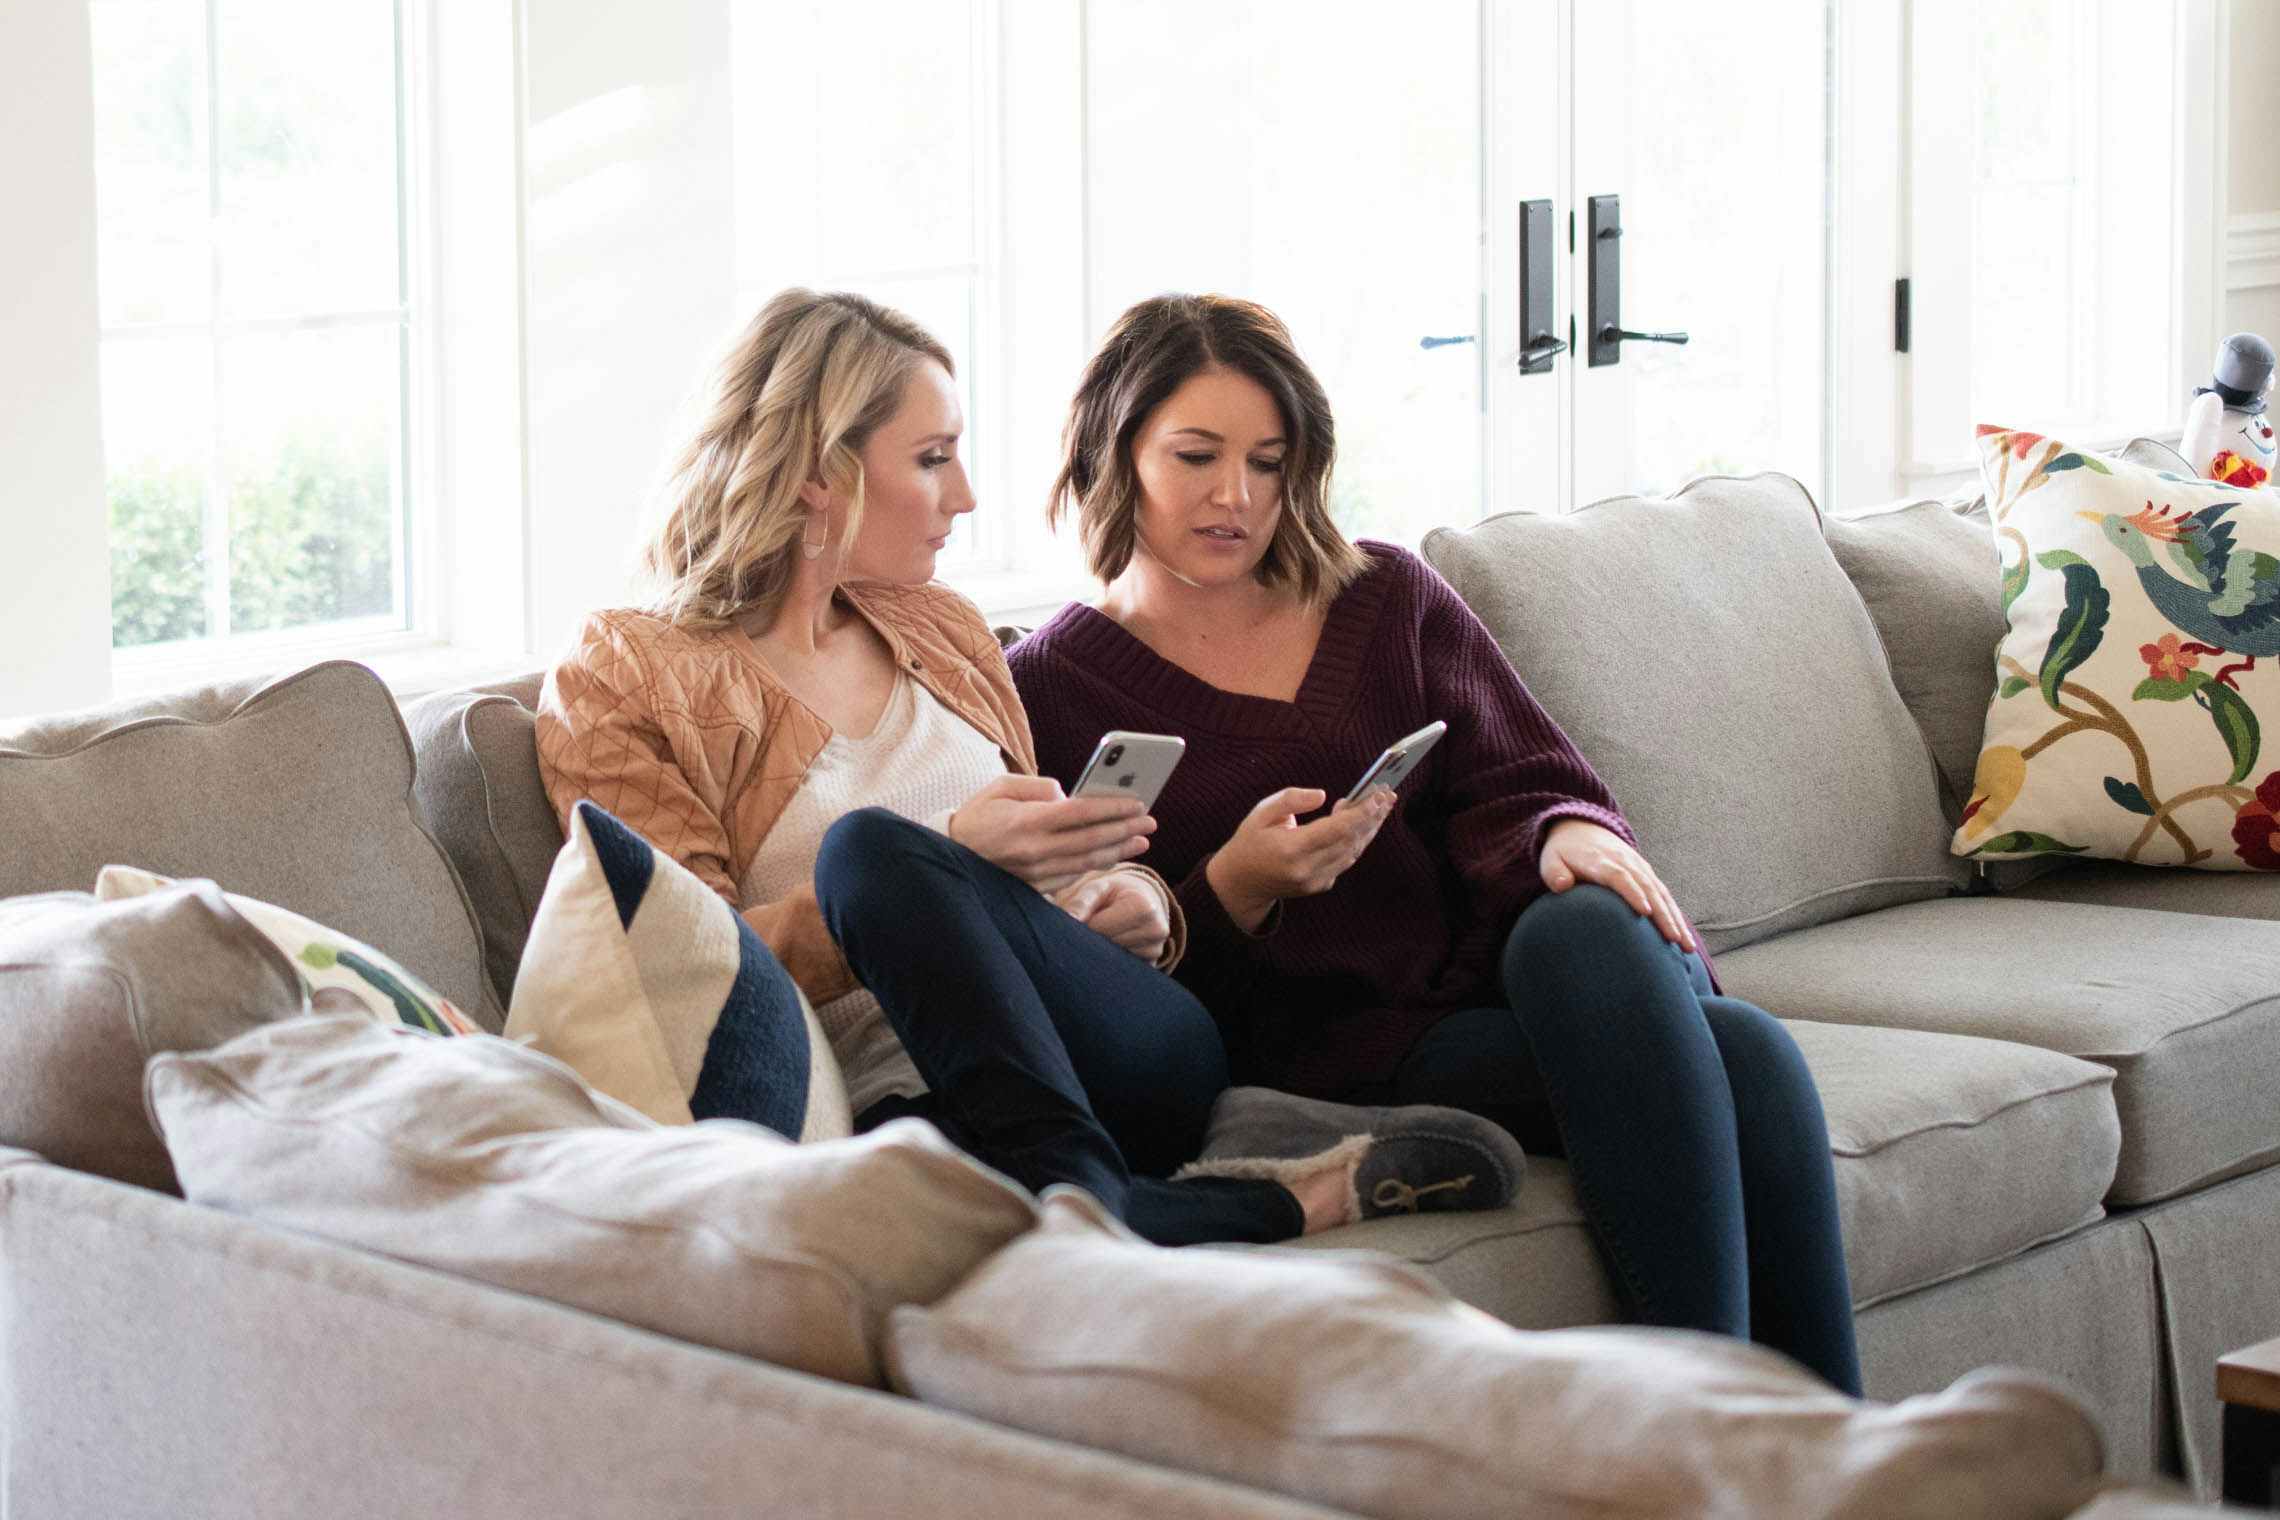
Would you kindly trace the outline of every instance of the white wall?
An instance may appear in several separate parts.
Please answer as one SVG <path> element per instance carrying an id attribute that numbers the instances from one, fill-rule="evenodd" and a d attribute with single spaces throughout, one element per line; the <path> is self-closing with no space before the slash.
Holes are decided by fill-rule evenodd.
<path id="1" fill-rule="evenodd" d="M 0 717 L 102 701 L 110 692 L 109 577 L 101 447 L 90 33 L 85 0 L 9 0 L 0 6 L 0 185 L 7 186 L 7 230 L 0 234 Z"/>
<path id="2" fill-rule="evenodd" d="M 2228 181 L 2231 210 L 2236 214 L 2280 211 L 2280 5 L 2271 0 L 2231 0 L 2228 47 L 2230 52 Z"/>
<path id="3" fill-rule="evenodd" d="M 2230 67 L 2226 155 L 2228 203 L 2226 226 L 2224 332 L 2253 331 L 2280 345 L 2280 0 L 2230 0 L 2228 20 Z"/>
<path id="4" fill-rule="evenodd" d="M 690 392 L 727 337 L 732 319 L 734 230 L 728 0 L 661 0 L 635 7 L 604 0 L 527 0 L 525 12 L 527 369 L 529 442 L 531 646 L 549 660 L 573 634 L 584 611 L 624 601 L 643 501 Z"/>

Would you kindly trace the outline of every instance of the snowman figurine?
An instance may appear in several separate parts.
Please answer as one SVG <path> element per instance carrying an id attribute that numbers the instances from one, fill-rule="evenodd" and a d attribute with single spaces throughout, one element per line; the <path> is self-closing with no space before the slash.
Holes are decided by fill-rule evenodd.
<path id="1" fill-rule="evenodd" d="M 2198 389 L 2187 411 L 2181 447 L 2185 459 L 2202 477 L 2246 489 L 2280 485 L 2273 482 L 2276 448 L 2275 429 L 2265 412 L 2276 366 L 2272 345 L 2252 333 L 2239 333 L 2227 338 L 2218 350 L 2211 384 Z"/>

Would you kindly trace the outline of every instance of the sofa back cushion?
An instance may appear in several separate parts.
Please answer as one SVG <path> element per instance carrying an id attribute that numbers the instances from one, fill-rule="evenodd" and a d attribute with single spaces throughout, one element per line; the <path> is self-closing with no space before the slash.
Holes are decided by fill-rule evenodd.
<path id="1" fill-rule="evenodd" d="M 103 865 L 123 861 L 175 878 L 208 877 L 227 891 L 275 903 L 383 950 L 491 1029 L 503 1023 L 503 1004 L 488 992 L 476 925 L 458 878 L 412 812 L 413 753 L 393 696 L 372 670 L 334 660 L 273 680 L 246 680 L 0 726 L 0 818 L 7 819 L 8 847 L 0 853 L 0 896 L 92 888 Z"/>
<path id="2" fill-rule="evenodd" d="M 1714 951 L 1887 905 L 1941 896 L 1969 874 L 1949 853 L 1939 779 L 1923 738 L 1899 697 L 1870 617 L 1824 541 L 1812 499 L 1793 479 L 1771 475 L 1696 480 L 1670 499 L 1615 498 L 1560 517 L 1515 513 L 1428 535 L 1423 552 L 1481 617 L 1532 691 L 1609 783 L 1654 863 Z"/>
<path id="3" fill-rule="evenodd" d="M 483 936 L 486 975 L 502 1006 L 507 1005 L 552 864 L 565 841 L 562 826 L 547 798 L 537 764 L 534 713 L 543 676 L 533 674 L 514 681 L 439 693 L 408 704 L 404 716 L 419 760 L 413 798 L 419 818 L 437 840 L 467 886 Z"/>
<path id="4" fill-rule="evenodd" d="M 1866 605 L 1882 639 L 1901 698 L 1924 732 L 1938 766 L 1949 818 L 1955 821 L 1971 790 L 1987 703 L 1995 688 L 1994 651 L 2007 627 L 1999 601 L 1997 555 L 1987 521 L 1954 500 L 1922 500 L 1824 520 L 1827 542 Z"/>

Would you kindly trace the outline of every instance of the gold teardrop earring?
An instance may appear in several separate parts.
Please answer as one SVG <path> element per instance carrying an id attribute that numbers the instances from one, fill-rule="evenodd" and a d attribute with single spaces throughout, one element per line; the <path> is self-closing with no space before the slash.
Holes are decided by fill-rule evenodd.
<path id="1" fill-rule="evenodd" d="M 804 558 L 811 561 L 821 557 L 828 543 L 829 535 L 829 523 L 828 510 L 814 514 L 811 520 L 820 519 L 823 532 L 817 539 L 810 540 L 803 531 L 801 546 Z"/>

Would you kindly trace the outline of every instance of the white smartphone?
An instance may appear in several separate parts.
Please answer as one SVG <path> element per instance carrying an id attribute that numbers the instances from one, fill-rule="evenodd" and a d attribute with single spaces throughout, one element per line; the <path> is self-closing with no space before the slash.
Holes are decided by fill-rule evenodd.
<path id="1" fill-rule="evenodd" d="M 1101 796 L 1126 796 L 1138 798 L 1150 811 L 1184 752 L 1185 740 L 1176 736 L 1115 730 L 1103 735 L 1070 793 L 1072 797 Z"/>
<path id="2" fill-rule="evenodd" d="M 1356 783 L 1345 799 L 1349 803 L 1356 802 L 1373 786 L 1382 785 L 1395 789 L 1446 732 L 1447 723 L 1437 720 L 1387 747 Z"/>

